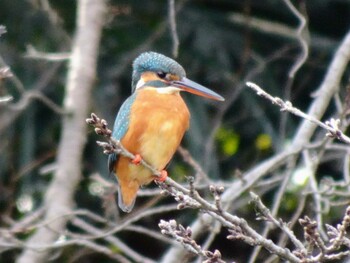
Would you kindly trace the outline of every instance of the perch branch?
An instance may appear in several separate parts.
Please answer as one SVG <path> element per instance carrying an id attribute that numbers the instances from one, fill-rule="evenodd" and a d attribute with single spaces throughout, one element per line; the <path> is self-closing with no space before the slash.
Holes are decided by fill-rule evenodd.
<path id="1" fill-rule="evenodd" d="M 232 215 L 224 210 L 221 205 L 221 201 L 220 196 L 224 191 L 223 187 L 217 187 L 211 186 L 210 189 L 215 198 L 215 202 L 211 203 L 202 198 L 196 190 L 192 189 L 188 189 L 175 182 L 169 177 L 167 177 L 164 183 L 158 183 L 160 187 L 171 194 L 179 203 L 178 208 L 190 207 L 203 210 L 204 211 L 217 220 L 224 226 L 233 231 L 228 238 L 231 239 L 239 239 L 251 245 L 259 245 L 283 258 L 292 262 L 299 262 L 299 259 L 287 249 L 279 247 L 270 240 L 263 237 L 252 228 L 248 224 L 245 220 L 236 216 Z M 119 141 L 114 140 L 111 136 L 112 131 L 108 129 L 106 120 L 98 118 L 96 114 L 92 113 L 90 118 L 86 120 L 87 123 L 95 127 L 95 131 L 97 134 L 105 136 L 108 140 L 108 142 L 97 142 L 104 149 L 104 153 L 109 154 L 113 152 L 120 154 L 134 160 L 134 155 L 126 150 Z M 144 161 L 141 164 L 148 168 L 156 176 L 160 176 L 160 172 Z M 237 229 L 241 229 L 242 233 L 238 236 L 235 234 Z M 103 236 L 106 236 L 114 232 L 110 231 Z"/>

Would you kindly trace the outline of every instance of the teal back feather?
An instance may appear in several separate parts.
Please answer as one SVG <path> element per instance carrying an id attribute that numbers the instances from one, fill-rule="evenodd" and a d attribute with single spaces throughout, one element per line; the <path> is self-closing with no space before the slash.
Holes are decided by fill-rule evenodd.
<path id="1" fill-rule="evenodd" d="M 131 108 L 136 98 L 136 93 L 135 93 L 129 97 L 122 105 L 117 115 L 114 125 L 112 134 L 112 138 L 117 139 L 115 140 L 120 140 L 123 138 L 127 131 L 129 127 L 130 115 Z M 116 160 L 117 162 L 117 157 L 116 153 L 113 153 L 109 155 L 108 159 L 108 163 L 109 171 L 113 172 L 115 164 Z"/>

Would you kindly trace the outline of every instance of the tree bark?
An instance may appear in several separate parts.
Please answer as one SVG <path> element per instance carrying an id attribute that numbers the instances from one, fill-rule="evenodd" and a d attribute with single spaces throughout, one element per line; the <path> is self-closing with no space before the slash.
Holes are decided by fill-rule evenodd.
<path id="1" fill-rule="evenodd" d="M 57 163 L 57 169 L 53 179 L 44 197 L 44 204 L 46 211 L 43 222 L 48 222 L 48 228 L 40 228 L 26 241 L 26 248 L 16 261 L 20 263 L 35 263 L 46 262 L 50 252 L 46 250 L 41 251 L 35 248 L 55 242 L 61 233 L 65 230 L 67 219 L 61 216 L 73 211 L 74 203 L 74 195 L 76 188 L 80 181 L 82 166 L 81 168 L 82 155 L 87 136 L 85 119 L 88 114 L 92 87 L 95 80 L 96 67 L 96 63 L 100 38 L 104 20 L 104 16 L 106 8 L 104 0 L 78 0 L 77 28 L 72 53 L 69 66 L 64 104 L 64 110 L 69 113 L 64 116 L 60 142 L 58 150 Z"/>

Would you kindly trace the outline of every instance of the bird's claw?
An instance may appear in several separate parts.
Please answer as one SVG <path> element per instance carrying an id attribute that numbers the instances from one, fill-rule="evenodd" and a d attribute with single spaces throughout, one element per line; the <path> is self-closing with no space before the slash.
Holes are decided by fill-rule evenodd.
<path id="1" fill-rule="evenodd" d="M 155 180 L 159 182 L 164 182 L 168 176 L 168 174 L 166 170 L 161 170 L 160 172 L 160 176 L 156 177 Z"/>
<path id="2" fill-rule="evenodd" d="M 131 164 L 132 163 L 136 165 L 139 165 L 141 163 L 142 159 L 141 155 L 139 154 L 135 154 L 134 158 L 131 160 Z"/>

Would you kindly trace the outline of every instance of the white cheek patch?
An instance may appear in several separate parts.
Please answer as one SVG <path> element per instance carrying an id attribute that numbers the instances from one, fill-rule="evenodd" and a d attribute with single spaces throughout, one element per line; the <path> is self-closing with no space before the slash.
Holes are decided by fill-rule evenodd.
<path id="1" fill-rule="evenodd" d="M 136 90 L 142 87 L 145 83 L 145 82 L 141 77 L 140 79 L 137 83 L 136 88 Z"/>

